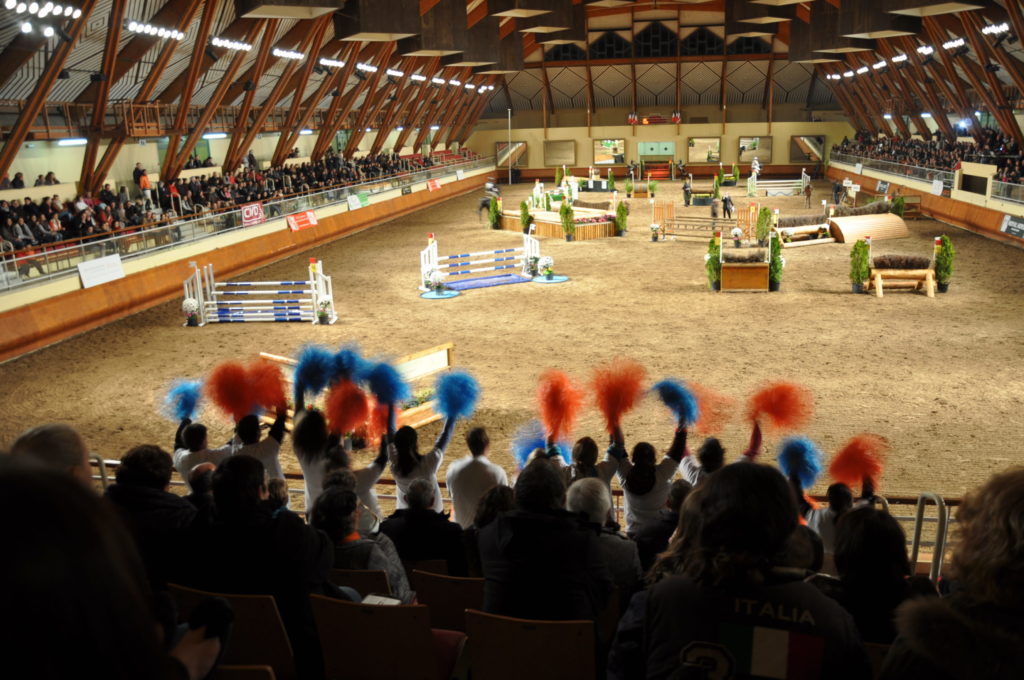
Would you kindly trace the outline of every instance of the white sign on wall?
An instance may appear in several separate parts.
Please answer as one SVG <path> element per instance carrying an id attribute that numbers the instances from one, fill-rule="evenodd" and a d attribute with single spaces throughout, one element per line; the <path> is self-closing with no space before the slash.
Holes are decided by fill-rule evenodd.
<path id="1" fill-rule="evenodd" d="M 464 179 L 464 172 L 462 169 L 458 169 L 457 171 L 456 169 L 456 174 L 457 180 L 461 180 L 460 181 Z"/>
<path id="2" fill-rule="evenodd" d="M 863 166 L 863 164 L 858 162 L 855 166 L 855 173 L 858 174 L 862 174 Z"/>
<path id="3" fill-rule="evenodd" d="M 931 193 L 934 195 L 941 196 L 943 193 L 944 187 L 943 183 L 941 179 L 936 179 L 932 181 Z"/>
<path id="4" fill-rule="evenodd" d="M 83 288 L 89 288 L 125 277 L 120 256 L 116 254 L 87 261 L 77 264 Z"/>

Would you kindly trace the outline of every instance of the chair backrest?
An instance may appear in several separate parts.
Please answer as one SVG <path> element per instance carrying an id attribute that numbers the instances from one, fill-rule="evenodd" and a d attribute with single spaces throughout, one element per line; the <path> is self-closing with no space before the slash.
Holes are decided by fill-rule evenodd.
<path id="1" fill-rule="evenodd" d="M 297 677 L 292 649 L 276 604 L 271 595 L 246 595 L 211 593 L 169 583 L 169 591 L 178 608 L 179 620 L 185 621 L 196 605 L 207 597 L 222 597 L 229 602 L 234 612 L 233 627 L 221 658 L 222 663 L 230 665 L 266 665 L 272 668 L 276 677 L 281 680 L 292 680 Z"/>
<path id="2" fill-rule="evenodd" d="M 439 680 L 437 658 L 434 651 L 429 612 L 425 605 L 399 605 L 391 606 L 358 604 L 311 594 L 310 600 L 321 643 L 327 680 L 378 680 L 382 678 L 401 678 L 405 680 Z"/>
<path id="3" fill-rule="evenodd" d="M 255 666 L 225 665 L 221 664 L 215 669 L 210 676 L 210 680 L 277 680 L 273 670 L 270 666 Z"/>
<path id="4" fill-rule="evenodd" d="M 448 571 L 447 561 L 443 559 L 431 559 L 429 560 L 417 560 L 403 561 L 403 567 L 411 584 L 413 580 L 413 571 L 416 570 L 429 573 L 447 575 Z"/>
<path id="5" fill-rule="evenodd" d="M 588 620 L 572 621 L 541 621 L 518 619 L 469 610 L 466 614 L 467 633 L 469 640 L 467 647 L 471 677 L 492 680 L 518 680 L 522 678 L 533 680 L 592 680 L 595 676 L 595 638 L 593 622 Z"/>
<path id="6" fill-rule="evenodd" d="M 465 610 L 470 609 L 479 609 L 483 608 L 485 579 L 456 577 L 414 570 L 413 575 L 413 586 L 417 595 L 417 601 L 429 607 L 432 625 L 436 628 L 465 632 Z"/>
<path id="7" fill-rule="evenodd" d="M 338 586 L 351 587 L 364 597 L 369 594 L 390 595 L 392 591 L 385 571 L 379 570 L 366 570 L 332 569 L 330 575 L 330 581 Z"/>

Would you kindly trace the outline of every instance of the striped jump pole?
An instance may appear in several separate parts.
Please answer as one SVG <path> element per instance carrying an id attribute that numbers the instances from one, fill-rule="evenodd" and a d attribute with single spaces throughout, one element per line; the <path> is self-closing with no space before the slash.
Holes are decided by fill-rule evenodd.
<path id="1" fill-rule="evenodd" d="M 430 275 L 435 271 L 445 274 L 446 281 L 454 277 L 465 277 L 469 275 L 487 272 L 518 270 L 523 277 L 529 277 L 530 258 L 540 257 L 539 242 L 531 236 L 524 234 L 522 246 L 518 247 L 445 255 L 438 255 L 438 245 L 432 234 L 429 238 L 428 245 L 420 254 L 420 263 L 421 277 L 419 289 L 423 291 L 430 290 Z M 458 279 L 462 282 L 485 277 L 471 277 Z"/>
<path id="2" fill-rule="evenodd" d="M 309 277 L 304 280 L 270 281 L 243 281 L 217 282 L 211 264 L 200 268 L 195 265 L 193 273 L 184 283 L 185 295 L 198 301 L 201 325 L 207 323 L 276 322 L 297 322 L 320 323 L 321 314 L 325 315 L 327 324 L 337 320 L 334 304 L 331 277 L 324 275 L 321 262 L 311 257 L 309 267 Z"/>

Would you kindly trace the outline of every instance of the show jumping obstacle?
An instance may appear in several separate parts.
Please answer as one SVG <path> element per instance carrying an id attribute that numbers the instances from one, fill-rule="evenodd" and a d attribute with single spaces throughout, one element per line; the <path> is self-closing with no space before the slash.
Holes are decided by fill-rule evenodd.
<path id="1" fill-rule="evenodd" d="M 530 275 L 530 258 L 540 257 L 539 243 L 535 238 L 524 234 L 522 247 L 439 256 L 437 242 L 430 234 L 428 238 L 428 245 L 420 254 L 420 291 L 430 291 L 428 284 L 431 272 L 436 270 L 447 275 L 444 284 L 445 288 L 453 290 L 462 290 L 533 281 Z M 484 276 L 470 276 L 484 272 L 503 272 Z M 509 270 L 519 270 L 518 274 Z M 480 267 L 475 265 L 489 265 Z"/>
<path id="2" fill-rule="evenodd" d="M 184 297 L 196 299 L 199 306 L 199 325 L 211 323 L 272 322 L 301 322 L 318 323 L 322 312 L 326 317 L 325 322 L 333 324 L 337 319 L 334 306 L 331 277 L 322 274 L 322 262 L 311 257 L 308 279 L 295 281 L 248 281 L 216 282 L 212 265 L 206 265 L 201 269 L 195 265 L 192 275 L 184 281 Z"/>

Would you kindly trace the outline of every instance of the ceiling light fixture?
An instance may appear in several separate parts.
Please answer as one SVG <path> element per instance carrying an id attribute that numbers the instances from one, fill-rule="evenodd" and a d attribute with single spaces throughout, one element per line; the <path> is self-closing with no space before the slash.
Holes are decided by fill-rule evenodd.
<path id="1" fill-rule="evenodd" d="M 273 56 L 280 58 L 295 60 L 302 60 L 305 55 L 299 52 L 277 48 L 272 49 Z"/>

